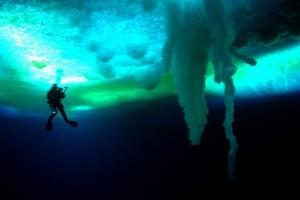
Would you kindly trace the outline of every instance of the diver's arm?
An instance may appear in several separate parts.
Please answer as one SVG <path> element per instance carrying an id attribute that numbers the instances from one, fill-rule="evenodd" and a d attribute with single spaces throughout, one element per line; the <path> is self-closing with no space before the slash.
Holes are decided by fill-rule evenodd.
<path id="1" fill-rule="evenodd" d="M 68 88 L 69 87 L 64 87 L 64 89 L 63 93 L 65 93 Z"/>

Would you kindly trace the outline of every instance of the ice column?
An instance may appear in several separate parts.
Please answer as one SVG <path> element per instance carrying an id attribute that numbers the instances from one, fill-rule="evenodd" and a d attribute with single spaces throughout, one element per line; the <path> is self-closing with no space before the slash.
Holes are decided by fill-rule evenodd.
<path id="1" fill-rule="evenodd" d="M 226 136 L 230 144 L 230 148 L 228 154 L 228 176 L 230 180 L 234 181 L 235 177 L 234 178 L 235 157 L 238 147 L 237 140 L 233 132 L 232 124 L 234 120 L 234 105 L 235 89 L 232 77 L 232 75 L 236 72 L 237 68 L 233 64 L 231 60 L 231 56 L 229 50 L 231 44 L 233 40 L 233 36 L 229 26 L 228 27 L 227 19 L 225 13 L 224 7 L 221 0 L 203 0 L 205 12 L 208 24 L 209 29 L 212 37 L 212 62 L 214 66 L 215 74 L 215 81 L 219 83 L 223 82 L 225 87 L 224 96 L 224 101 L 226 110 L 225 113 L 225 119 L 223 124 Z"/>
<path id="2" fill-rule="evenodd" d="M 192 145 L 198 145 L 206 124 L 208 111 L 206 101 L 204 96 L 205 80 L 206 68 L 208 60 L 208 50 L 210 47 L 210 35 L 207 27 L 205 18 L 198 2 L 192 1 L 173 1 L 166 1 L 167 25 L 167 40 L 164 46 L 163 53 L 163 63 L 166 69 L 168 69 L 172 62 L 172 71 L 175 85 L 181 107 L 183 108 L 185 120 L 189 130 L 189 139 Z"/>
<path id="3" fill-rule="evenodd" d="M 234 38 L 227 21 L 224 8 L 221 0 L 187 0 L 183 1 L 177 0 L 164 0 L 166 9 L 167 33 L 167 39 L 164 45 L 162 63 L 165 71 L 168 71 L 172 65 L 173 77 L 179 100 L 180 105 L 183 109 L 184 115 L 189 131 L 189 139 L 192 145 L 196 145 L 200 144 L 201 137 L 204 131 L 207 120 L 208 109 L 204 94 L 206 69 L 209 57 L 209 53 L 211 53 L 211 61 L 214 67 L 215 81 L 224 84 L 225 119 L 223 124 L 226 136 L 230 144 L 230 148 L 228 154 L 228 176 L 230 180 L 234 180 L 235 155 L 238 148 L 237 140 L 233 133 L 232 124 L 234 120 L 234 105 L 235 89 L 232 77 L 238 68 L 232 63 L 230 51 L 231 44 Z"/>

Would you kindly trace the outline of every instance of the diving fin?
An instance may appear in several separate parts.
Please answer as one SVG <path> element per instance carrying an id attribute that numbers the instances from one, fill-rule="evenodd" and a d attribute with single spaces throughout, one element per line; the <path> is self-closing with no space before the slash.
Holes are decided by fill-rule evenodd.
<path id="1" fill-rule="evenodd" d="M 78 126 L 78 123 L 74 121 L 68 121 L 68 122 L 71 126 L 76 127 Z"/>
<path id="2" fill-rule="evenodd" d="M 52 127 L 52 123 L 50 122 L 48 122 L 45 127 L 45 131 L 51 131 L 53 126 Z"/>

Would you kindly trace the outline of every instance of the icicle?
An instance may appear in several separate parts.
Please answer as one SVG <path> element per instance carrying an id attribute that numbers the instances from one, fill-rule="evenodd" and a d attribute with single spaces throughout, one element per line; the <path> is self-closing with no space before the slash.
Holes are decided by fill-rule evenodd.
<path id="1" fill-rule="evenodd" d="M 228 175 L 229 180 L 234 182 L 236 180 L 234 175 L 235 163 L 236 152 L 237 152 L 239 146 L 238 145 L 237 140 L 233 132 L 232 124 L 234 120 L 234 103 L 235 89 L 232 77 L 228 77 L 223 80 L 225 86 L 224 97 L 225 109 L 226 107 L 225 115 L 225 119 L 223 124 L 227 140 L 229 141 L 230 147 L 227 159 L 228 165 L 227 169 Z"/>
<path id="2" fill-rule="evenodd" d="M 197 145 L 200 143 L 200 139 L 204 131 L 205 126 L 207 122 L 207 116 L 208 112 L 206 100 L 204 96 L 205 82 L 206 67 L 208 59 L 208 51 L 210 44 L 210 36 L 205 19 L 202 13 L 200 5 L 198 3 L 186 2 L 181 6 L 171 1 L 166 7 L 173 10 L 168 10 L 168 25 L 169 23 L 168 38 L 164 50 L 164 63 L 167 69 L 172 57 L 172 71 L 175 85 L 181 107 L 183 108 L 185 120 L 189 129 L 189 139 L 192 145 Z"/>
<path id="3" fill-rule="evenodd" d="M 206 15 L 210 32 L 211 32 L 213 42 L 212 47 L 212 62 L 214 66 L 215 74 L 215 81 L 219 83 L 223 82 L 225 87 L 224 95 L 225 109 L 226 107 L 225 115 L 225 119 L 223 124 L 226 136 L 230 144 L 230 148 L 228 154 L 228 176 L 229 180 L 234 181 L 235 179 L 234 173 L 235 165 L 235 157 L 238 147 L 237 140 L 233 133 L 232 124 L 234 120 L 234 108 L 235 88 L 233 82 L 232 75 L 236 72 L 237 68 L 232 62 L 229 48 L 233 40 L 229 26 L 226 18 L 225 11 L 224 7 L 221 0 L 203 0 Z M 246 58 L 241 56 L 240 56 L 240 58 Z M 238 55 L 237 53 L 234 55 Z"/>
<path id="4" fill-rule="evenodd" d="M 223 82 L 225 87 L 224 98 L 226 110 L 225 119 L 223 124 L 227 138 L 230 144 L 230 149 L 228 153 L 228 177 L 231 181 L 235 180 L 234 172 L 235 164 L 235 157 L 238 147 L 237 140 L 233 133 L 232 124 L 234 120 L 234 105 L 235 89 L 232 77 L 236 70 L 236 66 L 232 64 L 229 48 L 232 41 L 231 33 L 228 27 L 224 8 L 221 0 L 203 0 L 206 19 L 201 8 L 201 1 L 174 1 L 170 0 L 165 2 L 166 7 L 167 29 L 167 39 L 163 49 L 163 54 L 162 63 L 165 71 L 168 71 L 172 64 L 172 69 L 173 77 L 179 100 L 180 105 L 183 109 L 184 115 L 189 131 L 189 139 L 192 145 L 199 145 L 207 122 L 207 118 L 208 110 L 206 100 L 204 95 L 205 83 L 206 67 L 210 50 L 212 50 L 212 62 L 214 66 L 215 74 L 215 81 L 219 83 Z M 245 58 L 237 54 L 241 58 Z"/>

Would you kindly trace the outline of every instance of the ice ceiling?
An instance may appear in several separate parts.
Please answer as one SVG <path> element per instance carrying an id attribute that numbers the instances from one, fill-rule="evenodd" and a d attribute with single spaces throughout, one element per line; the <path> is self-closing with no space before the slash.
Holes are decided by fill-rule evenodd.
<path id="1" fill-rule="evenodd" d="M 42 112 L 45 106 L 45 94 L 53 83 L 69 87 L 66 106 L 67 110 L 90 110 L 123 103 L 128 101 L 157 99 L 177 94 L 190 132 L 191 144 L 199 144 L 201 135 L 205 126 L 208 111 L 204 94 L 210 93 L 224 97 L 226 112 L 224 123 L 225 132 L 232 146 L 229 155 L 237 150 L 237 146 L 231 125 L 233 118 L 233 104 L 235 95 L 250 98 L 274 94 L 291 92 L 299 90 L 300 43 L 297 38 L 300 33 L 299 1 L 292 0 L 133 0 L 72 0 L 0 0 L 0 86 L 0 108 L 11 112 L 18 111 Z"/>

